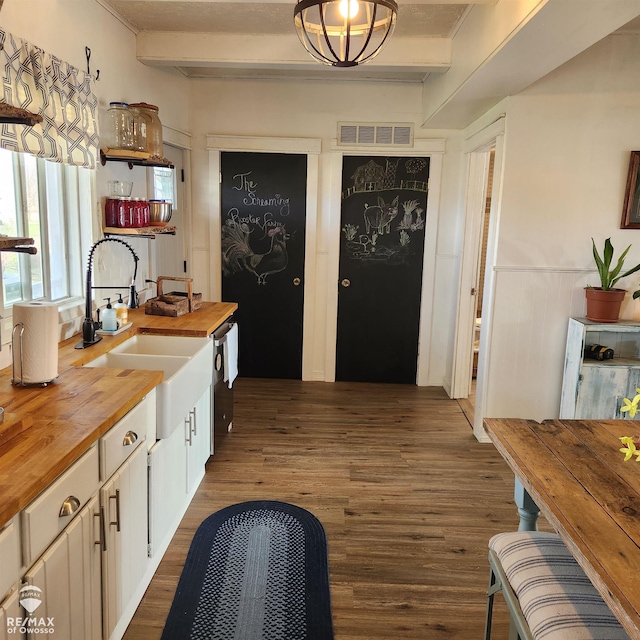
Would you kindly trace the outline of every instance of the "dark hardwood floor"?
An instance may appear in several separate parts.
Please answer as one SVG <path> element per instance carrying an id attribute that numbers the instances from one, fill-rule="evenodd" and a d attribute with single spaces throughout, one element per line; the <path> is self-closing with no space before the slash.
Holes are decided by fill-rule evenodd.
<path id="1" fill-rule="evenodd" d="M 155 640 L 159 639 L 189 545 L 198 524 L 211 513 L 230 504 L 249 500 L 268 499 L 291 502 L 314 513 L 324 525 L 328 540 L 333 618 L 336 640 L 475 640 L 483 637 L 488 575 L 487 542 L 494 533 L 517 529 L 517 515 L 513 500 L 513 474 L 491 444 L 478 444 L 460 407 L 440 389 L 358 383 L 323 383 L 277 380 L 239 379 L 235 386 L 234 429 L 207 464 L 207 473 L 127 632 L 125 640 Z M 506 609 L 498 596 L 494 626 L 494 640 L 508 638 Z"/>

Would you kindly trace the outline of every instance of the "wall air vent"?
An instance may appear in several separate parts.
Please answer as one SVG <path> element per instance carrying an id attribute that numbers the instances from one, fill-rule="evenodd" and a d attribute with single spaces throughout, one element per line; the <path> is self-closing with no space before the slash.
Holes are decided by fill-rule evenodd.
<path id="1" fill-rule="evenodd" d="M 338 145 L 347 145 L 382 146 L 405 147 L 409 147 L 413 146 L 413 124 L 377 123 L 338 123 Z"/>

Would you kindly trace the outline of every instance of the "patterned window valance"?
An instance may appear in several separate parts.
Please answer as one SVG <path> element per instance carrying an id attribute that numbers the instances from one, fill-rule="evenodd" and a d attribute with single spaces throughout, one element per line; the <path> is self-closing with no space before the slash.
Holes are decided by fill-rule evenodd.
<path id="1" fill-rule="evenodd" d="M 2 83 L 2 93 L 0 100 L 12 106 L 26 109 L 43 117 L 43 121 L 31 127 L 11 124 L 0 124 L 0 147 L 13 151 L 25 152 L 55 161 L 93 169 L 97 166 L 99 143 L 97 124 L 97 99 L 93 89 L 93 77 L 31 44 L 0 29 L 0 75 Z"/>

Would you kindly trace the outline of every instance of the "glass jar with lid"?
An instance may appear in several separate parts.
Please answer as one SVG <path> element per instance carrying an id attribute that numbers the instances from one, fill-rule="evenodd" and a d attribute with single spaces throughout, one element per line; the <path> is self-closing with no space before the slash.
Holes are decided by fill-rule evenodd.
<path id="1" fill-rule="evenodd" d="M 138 103 L 133 103 L 129 106 L 136 109 L 146 121 L 147 151 L 153 156 L 163 157 L 163 142 L 162 125 L 158 115 L 159 110 L 157 106 L 142 102 Z"/>
<path id="2" fill-rule="evenodd" d="M 124 102 L 111 102 L 108 112 L 109 132 L 107 138 L 107 147 L 117 149 L 133 149 L 133 116 L 128 104 Z"/>
<path id="3" fill-rule="evenodd" d="M 147 121 L 135 105 L 129 105 L 133 120 L 133 134 L 132 139 L 133 145 L 133 149 L 137 151 L 147 151 Z"/>

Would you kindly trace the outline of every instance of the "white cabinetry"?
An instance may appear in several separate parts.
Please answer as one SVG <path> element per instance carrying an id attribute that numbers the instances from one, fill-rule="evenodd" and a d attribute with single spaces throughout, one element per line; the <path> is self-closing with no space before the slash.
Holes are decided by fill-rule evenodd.
<path id="1" fill-rule="evenodd" d="M 48 628 L 48 619 L 52 620 L 51 626 L 56 637 L 72 640 L 100 640 L 102 636 L 101 613 L 101 593 L 100 522 L 98 498 L 94 496 L 23 578 L 26 585 L 38 587 L 41 591 L 41 603 L 33 613 L 36 618 L 46 618 L 42 627 Z"/>
<path id="2" fill-rule="evenodd" d="M 24 638 L 25 636 L 19 632 L 19 626 L 16 620 L 24 616 L 24 610 L 20 607 L 19 600 L 19 594 L 17 589 L 0 604 L 0 640 L 12 640 Z"/>
<path id="3" fill-rule="evenodd" d="M 0 530 L 0 600 L 4 597 L 15 583 L 20 579 L 22 565 L 19 526 L 19 517 L 16 516 Z"/>
<path id="4" fill-rule="evenodd" d="M 632 398 L 636 395 L 636 388 L 640 387 L 640 323 L 627 321 L 607 324 L 572 318 L 569 323 L 560 411 L 560 419 L 619 419 L 625 417 L 619 411 L 623 397 Z M 584 358 L 585 346 L 600 345 L 613 349 L 614 357 L 608 360 L 594 360 Z"/>
<path id="5" fill-rule="evenodd" d="M 187 447 L 187 460 L 186 491 L 189 495 L 196 489 L 204 476 L 205 466 L 210 454 L 211 420 L 211 394 L 209 388 L 198 401 L 185 420 L 185 439 Z"/>
<path id="6" fill-rule="evenodd" d="M 22 521 L 23 555 L 26 567 L 30 566 L 48 546 L 64 529 L 77 514 L 80 508 L 95 494 L 99 487 L 98 458 L 98 449 L 95 445 L 22 511 Z"/>
<path id="7" fill-rule="evenodd" d="M 163 554 L 186 509 L 186 496 L 185 485 L 186 471 L 185 438 L 184 429 L 177 427 L 169 437 L 160 440 L 149 450 L 149 488 L 150 504 L 149 535 L 151 556 L 155 557 L 158 553 Z"/>
<path id="8" fill-rule="evenodd" d="M 210 388 L 207 388 L 192 410 L 185 417 L 182 424 L 175 428 L 169 437 L 160 440 L 149 450 L 150 534 L 150 547 L 152 556 L 165 551 L 203 476 L 210 451 L 211 420 L 210 413 Z"/>
<path id="9" fill-rule="evenodd" d="M 7 618 L 25 618 L 24 595 L 20 596 L 20 588 L 31 587 L 38 604 L 30 619 L 44 619 L 27 636 L 50 634 L 69 640 L 107 640 L 121 637 L 133 614 L 153 573 L 148 556 L 148 488 L 146 439 L 155 438 L 156 392 L 151 392 L 80 458 L 0 531 L 0 597 L 13 588 L 0 609 L 0 640 L 8 634 L 15 639 L 23 636 L 17 631 L 12 633 Z"/>
<path id="10" fill-rule="evenodd" d="M 127 610 L 133 601 L 133 597 L 144 577 L 149 563 L 147 551 L 147 448 L 139 446 L 100 491 L 101 508 L 104 512 L 106 535 L 103 556 L 104 639 L 110 638 L 119 624 L 126 629 L 132 613 Z"/>

